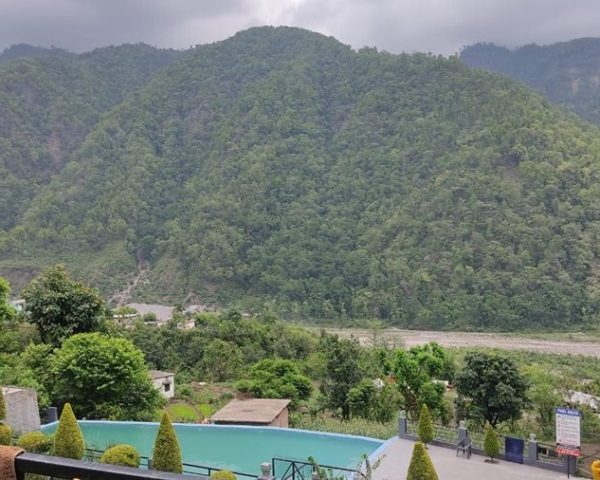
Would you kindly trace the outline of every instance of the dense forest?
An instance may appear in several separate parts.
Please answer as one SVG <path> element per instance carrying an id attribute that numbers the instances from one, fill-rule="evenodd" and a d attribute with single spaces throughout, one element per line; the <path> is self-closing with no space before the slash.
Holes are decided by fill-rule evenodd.
<path id="1" fill-rule="evenodd" d="M 466 47 L 461 52 L 460 57 L 467 65 L 503 74 L 520 81 L 544 93 L 549 100 L 570 109 L 582 117 L 596 124 L 600 124 L 600 38 L 582 38 L 580 39 L 543 46 L 532 44 L 512 50 L 490 43 L 480 43 Z"/>
<path id="2" fill-rule="evenodd" d="M 377 318 L 391 324 L 420 328 L 510 330 L 528 328 L 562 329 L 598 326 L 599 321 L 600 133 L 590 125 L 550 105 L 544 97 L 508 78 L 469 68 L 458 59 L 423 55 L 394 55 L 368 48 L 355 51 L 331 38 L 299 29 L 262 27 L 244 31 L 227 40 L 178 54 L 137 46 L 110 48 L 64 60 L 61 55 L 11 59 L 0 63 L 0 150 L 2 221 L 0 228 L 0 272 L 19 288 L 23 278 L 58 260 L 109 296 L 140 268 L 145 275 L 132 294 L 138 299 L 182 301 L 188 298 L 251 310 L 267 307 L 289 318 L 341 321 Z M 53 155 L 56 136 L 60 154 Z"/>

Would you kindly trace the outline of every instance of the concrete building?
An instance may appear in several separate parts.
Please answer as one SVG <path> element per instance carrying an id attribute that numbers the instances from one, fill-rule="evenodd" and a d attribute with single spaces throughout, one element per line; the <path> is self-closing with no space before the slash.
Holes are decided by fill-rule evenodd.
<path id="1" fill-rule="evenodd" d="M 32 389 L 11 386 L 1 387 L 4 396 L 6 407 L 6 416 L 5 423 L 12 428 L 14 433 L 20 434 L 32 431 L 39 430 L 41 425 L 36 391 Z"/>
<path id="2" fill-rule="evenodd" d="M 212 423 L 219 424 L 223 424 L 263 426 L 288 427 L 289 423 L 288 416 L 288 411 L 289 399 L 250 399 L 246 400 L 233 400 L 211 417 Z"/>
<path id="3" fill-rule="evenodd" d="M 150 370 L 149 375 L 155 387 L 164 397 L 168 399 L 172 398 L 175 394 L 175 386 L 174 373 L 169 372 L 165 372 L 157 370 Z"/>

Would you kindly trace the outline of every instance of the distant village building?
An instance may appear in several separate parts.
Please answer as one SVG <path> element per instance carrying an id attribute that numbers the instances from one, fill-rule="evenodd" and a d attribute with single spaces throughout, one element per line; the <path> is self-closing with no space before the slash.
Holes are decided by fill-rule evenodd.
<path id="1" fill-rule="evenodd" d="M 17 434 L 21 434 L 39 430 L 41 425 L 36 391 L 29 388 L 7 386 L 2 388 L 6 406 L 6 416 L 5 421 L 13 430 Z"/>
<path id="2" fill-rule="evenodd" d="M 9 303 L 16 311 L 20 313 L 21 312 L 24 310 L 25 306 L 25 300 L 21 299 L 17 299 L 15 300 L 11 300 Z"/>
<path id="3" fill-rule="evenodd" d="M 150 378 L 151 378 L 155 388 L 167 399 L 169 399 L 173 397 L 175 393 L 175 386 L 174 373 L 169 372 L 165 372 L 157 370 L 150 370 L 149 373 Z"/>
<path id="4" fill-rule="evenodd" d="M 600 405 L 600 397 L 599 397 L 581 392 L 582 391 L 569 390 L 566 398 L 567 402 L 574 406 L 579 405 L 585 405 L 589 407 L 597 413 Z"/>
<path id="5" fill-rule="evenodd" d="M 210 418 L 213 424 L 236 425 L 265 426 L 282 427 L 286 428 L 289 426 L 288 407 L 290 403 L 290 399 L 256 399 L 240 400 L 234 399 Z"/>

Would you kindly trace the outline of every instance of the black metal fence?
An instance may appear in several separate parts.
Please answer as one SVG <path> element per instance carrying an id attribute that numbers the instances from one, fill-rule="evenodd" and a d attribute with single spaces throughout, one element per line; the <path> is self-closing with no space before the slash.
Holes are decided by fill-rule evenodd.
<path id="1" fill-rule="evenodd" d="M 357 480 L 366 479 L 366 476 L 360 470 L 324 465 L 319 465 L 305 461 L 281 458 L 272 458 L 272 475 L 279 480 L 311 480 L 314 471 L 324 472 L 327 479 L 353 479 Z"/>
<path id="2" fill-rule="evenodd" d="M 145 470 L 128 467 L 124 467 L 86 461 L 68 459 L 46 455 L 23 453 L 15 458 L 15 468 L 18 480 L 25 480 L 26 474 L 35 474 L 62 479 L 70 479 L 77 478 L 81 480 L 209 480 L 208 476 L 198 476 L 182 475 L 151 470 Z"/>
<path id="3" fill-rule="evenodd" d="M 183 473 L 190 475 L 210 477 L 211 474 L 222 469 L 213 467 L 189 463 L 183 463 Z M 98 462 L 104 452 L 103 450 L 90 449 L 86 449 L 84 455 L 84 460 L 92 462 Z M 140 467 L 147 470 L 150 470 L 152 466 L 150 457 L 140 456 Z M 257 475 L 242 472 L 232 471 L 239 478 L 247 478 L 256 479 Z"/>

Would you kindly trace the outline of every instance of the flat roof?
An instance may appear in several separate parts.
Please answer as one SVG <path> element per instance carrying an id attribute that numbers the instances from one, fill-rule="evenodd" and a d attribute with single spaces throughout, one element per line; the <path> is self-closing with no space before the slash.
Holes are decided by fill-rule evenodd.
<path id="1" fill-rule="evenodd" d="M 149 370 L 148 372 L 149 376 L 153 379 L 158 379 L 167 377 L 172 376 L 174 376 L 174 373 L 161 371 L 157 370 Z"/>
<path id="2" fill-rule="evenodd" d="M 234 399 L 210 418 L 214 422 L 270 424 L 288 405 L 292 401 L 288 399 L 256 399 L 240 400 Z"/>

